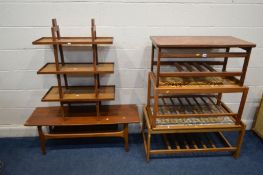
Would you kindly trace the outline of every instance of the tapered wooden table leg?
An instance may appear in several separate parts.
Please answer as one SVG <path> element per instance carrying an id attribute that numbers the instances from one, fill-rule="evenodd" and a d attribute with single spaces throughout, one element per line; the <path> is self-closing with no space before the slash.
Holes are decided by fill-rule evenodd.
<path id="1" fill-rule="evenodd" d="M 147 145 L 146 159 L 148 163 L 149 162 L 150 156 L 150 152 L 151 138 L 151 134 L 148 129 Z"/>
<path id="2" fill-rule="evenodd" d="M 42 154 L 46 154 L 45 141 L 45 137 L 42 130 L 42 126 L 37 126 L 39 137 L 41 148 Z"/>
<path id="3" fill-rule="evenodd" d="M 125 151 L 128 152 L 129 151 L 128 144 L 128 124 L 124 124 L 124 137 L 125 147 Z"/>
<path id="4" fill-rule="evenodd" d="M 239 136 L 237 142 L 237 148 L 236 152 L 234 152 L 233 156 L 236 160 L 240 155 L 241 147 L 243 140 L 243 138 L 245 134 L 245 127 L 243 128 L 242 129 L 239 133 Z"/>

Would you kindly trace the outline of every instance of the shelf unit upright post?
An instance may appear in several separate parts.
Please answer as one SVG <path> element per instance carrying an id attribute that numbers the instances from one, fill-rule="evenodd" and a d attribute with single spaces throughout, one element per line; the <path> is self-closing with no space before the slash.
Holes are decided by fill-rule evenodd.
<path id="1" fill-rule="evenodd" d="M 247 69 L 252 48 L 257 45 L 234 37 L 226 36 L 152 36 L 151 66 L 151 70 L 148 75 L 148 83 L 147 104 L 144 110 L 144 118 L 142 127 L 142 131 L 147 162 L 152 154 L 170 154 L 196 152 L 216 152 L 225 151 L 232 152 L 236 159 L 239 155 L 242 142 L 245 131 L 245 125 L 241 120 L 244 107 L 248 92 L 248 87 L 244 86 L 244 82 Z M 239 93 L 242 94 L 237 112 L 233 112 L 222 100 L 222 96 L 224 94 Z M 151 149 L 151 141 L 152 135 L 163 135 L 164 144 L 168 147 L 164 149 Z M 241 71 L 228 71 L 227 68 L 229 59 L 237 59 L 239 58 L 244 59 Z M 237 131 L 239 134 L 234 147 L 223 134 L 224 131 Z M 206 134 L 217 134 L 225 147 L 218 147 Z M 229 51 L 233 48 L 239 51 Z M 172 138 L 177 136 L 180 135 L 180 138 Z M 170 69 L 163 69 L 168 66 Z M 198 145 L 196 142 L 203 143 Z M 201 135 L 206 132 L 205 136 Z M 164 57 L 167 60 L 163 61 Z M 207 146 L 204 140 L 208 143 Z M 217 59 L 224 59 L 222 61 Z"/>
<path id="2" fill-rule="evenodd" d="M 42 153 L 46 153 L 45 143 L 47 139 L 52 139 L 92 137 L 120 137 L 124 139 L 125 150 L 128 151 L 128 124 L 133 123 L 139 123 L 139 118 L 136 104 L 124 105 L 102 105 L 101 102 L 115 99 L 115 85 L 100 85 L 100 74 L 110 74 L 114 73 L 114 63 L 110 62 L 98 62 L 98 45 L 100 44 L 109 45 L 113 43 L 113 37 L 97 37 L 96 32 L 96 27 L 94 18 L 91 21 L 91 37 L 62 37 L 56 19 L 52 19 L 51 37 L 43 37 L 33 42 L 34 45 L 49 45 L 53 46 L 54 56 L 54 63 L 48 63 L 38 70 L 37 74 L 55 74 L 57 78 L 57 86 L 52 86 L 44 96 L 42 99 L 43 102 L 59 102 L 61 106 L 49 107 L 37 107 L 33 112 L 26 122 L 24 126 L 37 126 Z M 91 46 L 92 50 L 92 61 L 80 63 L 81 62 L 66 62 L 64 57 L 63 46 Z M 69 84 L 68 75 L 82 75 L 86 76 L 90 75 L 93 79 L 93 86 L 73 86 Z M 96 105 L 81 106 L 75 105 L 79 103 L 86 104 L 92 103 Z M 42 127 L 47 127 L 50 129 L 45 132 L 42 129 Z M 62 83 L 62 75 L 64 81 Z"/>
<path id="3" fill-rule="evenodd" d="M 55 62 L 56 67 L 56 71 L 60 71 L 60 67 L 59 65 L 61 61 L 62 66 L 66 65 L 65 64 L 64 57 L 63 48 L 61 44 L 53 44 L 53 50 Z M 56 19 L 52 19 L 52 23 L 51 32 L 53 41 L 57 41 L 56 40 L 61 38 L 59 26 L 57 25 L 57 21 Z M 59 92 L 59 94 L 60 100 L 64 99 L 63 98 L 63 94 L 62 87 L 61 75 L 59 74 L 56 75 L 57 79 L 57 81 Z M 64 83 L 67 89 L 68 88 L 68 84 L 67 75 L 63 73 Z M 61 101 L 60 101 L 60 105 L 62 110 L 62 116 L 65 117 L 65 113 L 64 106 L 63 102 Z M 60 57 L 60 60 L 59 59 Z"/>
<path id="4" fill-rule="evenodd" d="M 96 71 L 98 63 L 99 63 L 98 60 L 98 55 L 97 44 L 93 44 L 92 43 L 93 57 L 93 66 L 95 71 Z M 100 79 L 99 74 L 94 74 L 94 81 L 96 97 L 98 97 L 99 90 L 100 84 Z M 92 41 L 95 43 L 96 37 L 96 28 L 95 21 L 93 18 L 91 22 L 92 26 L 91 29 Z M 97 116 L 99 116 L 99 111 L 101 103 L 102 102 L 98 101 L 97 100 L 96 105 Z"/>

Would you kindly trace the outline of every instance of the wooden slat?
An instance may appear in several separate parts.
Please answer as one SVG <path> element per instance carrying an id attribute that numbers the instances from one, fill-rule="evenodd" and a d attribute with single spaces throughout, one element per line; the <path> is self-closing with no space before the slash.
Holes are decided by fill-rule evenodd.
<path id="1" fill-rule="evenodd" d="M 180 145 L 175 134 L 173 134 L 174 142 L 177 150 L 181 149 L 180 146 Z"/>
<path id="2" fill-rule="evenodd" d="M 172 150 L 171 145 L 168 139 L 166 134 L 162 134 L 163 138 L 164 141 L 166 146 L 167 146 L 167 149 L 171 150 L 171 148 Z"/>
<path id="3" fill-rule="evenodd" d="M 197 136 L 198 140 L 204 149 L 207 149 L 207 146 L 202 138 L 199 134 L 199 132 Z"/>
<path id="4" fill-rule="evenodd" d="M 202 64 L 202 65 L 212 72 L 216 72 L 216 70 L 206 63 L 204 62 L 200 64 Z"/>
<path id="5" fill-rule="evenodd" d="M 187 69 L 189 72 L 193 72 L 195 70 L 189 65 L 191 64 L 189 64 L 185 62 L 184 64 L 183 62 L 183 64 Z"/>
<path id="6" fill-rule="evenodd" d="M 195 136 L 191 134 L 188 135 L 189 139 L 191 139 L 192 142 L 195 149 L 198 149 L 198 146 L 195 140 Z"/>
<path id="7" fill-rule="evenodd" d="M 203 109 L 199 103 L 196 98 L 193 98 L 199 109 L 201 111 L 203 111 Z M 204 112 L 202 112 L 202 113 L 203 113 Z"/>
<path id="8" fill-rule="evenodd" d="M 179 72 L 185 71 L 184 70 L 179 63 L 175 62 L 174 64 Z"/>
<path id="9" fill-rule="evenodd" d="M 186 97 L 185 99 L 187 102 L 189 106 L 191 106 L 193 113 L 197 114 L 199 112 L 196 111 L 194 107 L 195 107 L 191 102 L 189 99 L 189 98 Z M 192 97 L 191 99 L 193 99 Z"/>
<path id="10" fill-rule="evenodd" d="M 207 72 L 207 70 L 200 66 L 201 65 L 196 62 L 193 62 L 193 66 L 195 66 L 195 68 L 202 72 Z"/>
<path id="11" fill-rule="evenodd" d="M 228 113 L 228 111 L 227 111 L 220 105 L 219 105 L 213 101 L 209 96 L 208 99 L 219 111 L 224 113 Z"/>
<path id="12" fill-rule="evenodd" d="M 185 148 L 186 149 L 190 149 L 190 147 L 184 134 L 182 134 L 183 144 L 184 142 Z"/>
<path id="13" fill-rule="evenodd" d="M 212 113 L 213 113 L 212 109 L 208 106 L 210 106 L 207 102 L 203 97 L 200 97 L 200 98 L 208 108 L 208 110 Z"/>
<path id="14" fill-rule="evenodd" d="M 207 133 L 204 134 L 204 135 L 207 140 L 212 147 L 212 148 L 216 148 L 216 146 L 213 141 L 213 139 L 208 137 Z"/>

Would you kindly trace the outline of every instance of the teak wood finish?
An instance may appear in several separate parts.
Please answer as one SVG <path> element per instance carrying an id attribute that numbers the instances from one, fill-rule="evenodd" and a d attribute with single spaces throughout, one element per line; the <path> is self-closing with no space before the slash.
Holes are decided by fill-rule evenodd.
<path id="1" fill-rule="evenodd" d="M 142 132 L 147 161 L 149 161 L 151 155 L 160 154 L 173 154 L 184 153 L 219 152 L 232 152 L 235 159 L 239 156 L 244 134 L 245 134 L 245 125 L 241 121 L 239 125 L 209 125 L 205 126 L 205 125 L 197 127 L 197 126 L 178 127 L 162 126 L 158 126 L 154 128 L 151 125 L 149 118 L 150 118 L 145 107 L 144 112 L 144 118 L 142 128 Z M 152 149 L 151 144 L 151 140 L 154 135 L 160 136 L 161 134 L 164 138 L 164 144 L 167 146 L 164 148 Z M 238 132 L 238 137 L 235 146 L 232 145 L 222 133 L 227 131 L 233 131 Z M 220 138 L 221 142 L 221 146 L 217 146 L 214 142 L 213 139 L 208 137 L 207 135 L 212 133 L 216 133 Z M 181 138 L 180 141 L 184 143 L 178 144 L 178 135 L 182 134 L 192 138 Z M 167 135 L 168 135 L 174 138 L 167 140 Z"/>
<path id="2" fill-rule="evenodd" d="M 84 102 L 92 102 L 96 103 L 97 115 L 98 117 L 100 114 L 100 108 L 102 100 L 114 100 L 115 95 L 113 90 L 110 94 L 100 93 L 106 88 L 102 87 L 102 91 L 100 89 L 100 74 L 106 74 L 114 72 L 114 63 L 99 63 L 98 58 L 98 52 L 97 48 L 98 44 L 113 44 L 113 37 L 97 37 L 96 32 L 95 20 L 93 18 L 91 21 L 91 37 L 61 37 L 60 29 L 57 23 L 56 19 L 52 19 L 52 25 L 51 29 L 52 37 L 43 37 L 37 40 L 32 42 L 32 44 L 37 45 L 53 45 L 54 53 L 55 63 L 49 63 L 42 67 L 38 72 L 38 74 L 56 74 L 58 83 L 57 87 L 50 89 L 47 93 L 42 99 L 42 101 L 59 101 L 63 110 L 65 102 L 68 104 L 81 101 Z M 81 45 L 92 45 L 92 63 L 65 63 L 63 48 L 64 45 L 71 46 L 78 46 Z M 69 90 L 73 88 L 68 86 L 68 75 L 85 75 L 90 74 L 94 77 L 93 83 L 94 81 L 93 91 L 91 95 L 88 87 L 86 95 L 81 86 L 79 90 L 74 87 L 75 91 Z M 64 86 L 62 84 L 61 75 L 63 76 Z M 64 113 L 64 117 L 66 117 L 67 113 Z"/>
<path id="3" fill-rule="evenodd" d="M 109 106 L 103 105 L 101 108 L 101 115 L 98 121 L 96 113 L 96 107 L 79 106 L 69 107 L 65 107 L 70 116 L 65 119 L 63 117 L 63 113 L 60 107 L 40 107 L 36 108 L 25 124 L 25 126 L 37 126 L 40 140 L 42 153 L 44 154 L 46 153 L 45 142 L 48 139 L 74 138 L 91 137 L 120 137 L 124 139 L 125 146 L 125 150 L 128 151 L 128 123 L 138 123 L 139 121 L 137 106 L 135 105 L 113 105 Z M 52 128 L 57 127 L 64 127 L 68 128 L 71 127 L 84 126 L 90 128 L 86 126 L 94 126 L 98 127 L 108 125 L 116 125 L 116 123 L 123 126 L 121 130 L 114 130 L 106 131 L 100 130 L 95 132 L 93 131 L 88 132 L 85 130 L 81 132 L 72 132 L 74 131 L 65 132 L 65 131 L 57 133 L 52 131 Z M 45 133 L 42 128 L 44 126 L 48 126 L 50 129 Z"/>
<path id="4" fill-rule="evenodd" d="M 37 73 L 40 74 L 54 74 L 57 78 L 57 86 L 52 86 L 44 96 L 42 99 L 43 102 L 60 102 L 60 107 L 49 107 L 37 108 L 26 122 L 25 126 L 37 126 L 41 145 L 42 153 L 46 154 L 45 144 L 45 140 L 49 139 L 64 138 L 97 137 L 120 137 L 124 138 L 125 144 L 125 150 L 128 151 L 128 123 L 139 123 L 139 118 L 136 105 L 112 105 L 110 106 L 102 105 L 102 101 L 113 100 L 115 99 L 115 85 L 101 85 L 100 80 L 100 75 L 114 73 L 114 63 L 110 62 L 99 62 L 98 57 L 98 45 L 109 45 L 113 43 L 113 37 L 97 37 L 96 31 L 95 20 L 91 19 L 91 37 L 62 37 L 56 19 L 52 19 L 52 24 L 51 31 L 52 37 L 43 37 L 31 43 L 35 45 L 52 45 L 54 52 L 54 63 L 48 63 L 41 68 Z M 92 46 L 92 61 L 81 63 L 77 62 L 71 63 L 66 63 L 64 56 L 63 47 L 68 46 Z M 93 77 L 93 86 L 73 86 L 69 85 L 68 75 L 81 76 L 89 76 Z M 76 107 L 78 103 L 85 104 L 85 103 L 89 104 L 88 106 Z M 80 126 L 85 128 L 81 132 L 74 128 Z M 42 127 L 47 127 L 49 128 L 47 132 L 43 132 Z M 122 124 L 122 129 L 119 130 L 115 128 Z M 112 125 L 114 130 L 106 128 L 110 125 Z"/>
<path id="5" fill-rule="evenodd" d="M 230 36 L 150 36 L 152 42 L 151 63 L 151 71 L 148 76 L 148 85 L 147 104 L 144 110 L 143 135 L 147 162 L 152 154 L 165 154 L 195 152 L 208 152 L 229 151 L 234 152 L 234 157 L 237 158 L 240 152 L 243 136 L 245 132 L 245 126 L 241 120 L 242 115 L 248 91 L 248 87 L 244 86 L 244 81 L 251 52 L 252 48 L 256 46 L 255 44 Z M 201 149 L 195 144 L 190 150 L 189 146 L 185 145 L 186 149 L 181 149 L 175 145 L 175 149 L 171 149 L 171 144 L 167 138 L 167 134 L 172 135 L 176 133 L 200 133 L 203 132 L 209 133 L 214 132 L 218 133 L 220 137 L 228 147 L 218 148 L 214 146 L 209 148 L 205 143 Z M 206 124 L 199 125 L 195 124 L 180 126 L 171 124 L 163 125 L 157 124 L 157 119 L 170 121 L 174 119 L 178 119 L 183 120 L 199 118 L 203 120 L 210 117 L 212 119 L 226 116 L 234 122 L 230 124 Z M 240 93 L 242 94 L 238 111 L 234 112 L 221 101 L 223 93 Z M 155 150 L 151 150 L 151 134 L 164 135 L 164 141 L 168 149 Z M 227 64 L 229 59 L 244 59 L 243 68 L 239 71 L 227 71 Z M 239 132 L 237 143 L 235 147 L 230 144 L 221 132 L 225 131 L 235 131 Z M 166 66 L 173 70 L 166 71 Z M 232 53 L 231 49 L 239 50 L 233 52 Z M 190 141 L 194 143 L 199 139 Z"/>

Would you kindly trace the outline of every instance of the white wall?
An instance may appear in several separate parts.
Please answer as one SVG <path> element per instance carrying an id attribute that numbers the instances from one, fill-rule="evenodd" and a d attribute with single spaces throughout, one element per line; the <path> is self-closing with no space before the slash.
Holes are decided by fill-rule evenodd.
<path id="1" fill-rule="evenodd" d="M 39 101 L 50 85 L 56 84 L 54 76 L 37 75 L 35 71 L 46 62 L 52 60 L 52 53 L 49 47 L 43 46 L 32 46 L 31 41 L 43 36 L 50 36 L 50 28 L 51 18 L 56 17 L 61 28 L 62 35 L 85 36 L 90 34 L 90 18 L 96 18 L 98 36 L 114 36 L 114 45 L 108 48 L 101 48 L 100 59 L 116 61 L 116 71 L 114 75 L 105 77 L 104 82 L 110 84 L 117 83 L 117 97 L 115 103 L 135 103 L 139 105 L 141 111 L 146 98 L 146 88 L 145 88 L 150 56 L 150 35 L 233 35 L 256 43 L 257 47 L 253 50 L 245 84 L 251 86 L 243 118 L 246 123 L 251 124 L 262 92 L 263 82 L 262 74 L 263 66 L 263 1 L 259 0 L 96 0 L 0 0 L 0 120 L 0 136 L 19 136 L 35 134 L 35 129 L 22 127 L 24 122 L 36 106 L 54 105 L 54 103 L 43 103 Z M 89 55 L 81 49 L 76 52 L 69 49 L 65 55 L 69 60 L 73 55 L 78 60 L 82 60 Z M 232 95 L 224 99 L 236 109 L 238 96 Z M 231 64 L 231 68 L 240 68 L 242 62 L 235 62 Z M 74 83 L 81 80 L 73 78 Z"/>

